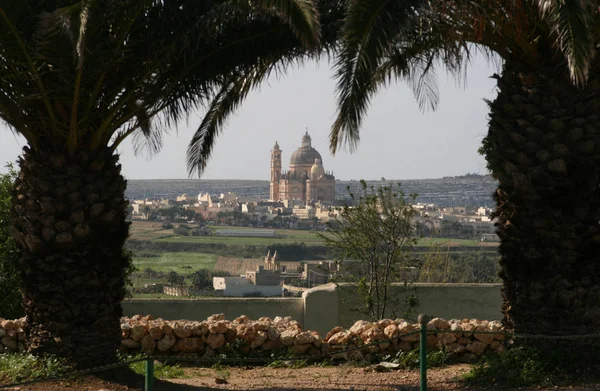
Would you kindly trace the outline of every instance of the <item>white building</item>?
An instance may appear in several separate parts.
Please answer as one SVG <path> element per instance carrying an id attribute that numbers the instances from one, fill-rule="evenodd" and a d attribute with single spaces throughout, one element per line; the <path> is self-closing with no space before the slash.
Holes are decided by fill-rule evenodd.
<path id="1" fill-rule="evenodd" d="M 212 199 L 210 194 L 208 193 L 204 193 L 200 192 L 197 197 L 197 199 L 199 203 L 208 204 L 208 206 L 212 206 Z"/>
<path id="2" fill-rule="evenodd" d="M 219 198 L 220 202 L 229 203 L 233 203 L 237 201 L 238 196 L 236 193 L 230 192 L 226 192 L 228 193 L 222 193 Z"/>
<path id="3" fill-rule="evenodd" d="M 194 197 L 191 196 L 186 194 L 183 194 L 176 197 L 176 199 L 177 202 L 191 202 L 195 201 Z"/>

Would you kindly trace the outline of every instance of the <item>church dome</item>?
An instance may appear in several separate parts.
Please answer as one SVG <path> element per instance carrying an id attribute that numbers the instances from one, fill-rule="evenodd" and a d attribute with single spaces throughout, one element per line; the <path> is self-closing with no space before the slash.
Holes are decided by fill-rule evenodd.
<path id="1" fill-rule="evenodd" d="M 325 175 L 325 171 L 324 169 L 320 158 L 315 159 L 315 160 L 310 172 L 311 174 L 311 179 L 315 180 Z"/>
<path id="2" fill-rule="evenodd" d="M 290 166 L 312 166 L 316 159 L 319 159 L 321 162 L 321 156 L 318 151 L 314 149 L 311 145 L 311 139 L 307 132 L 303 137 L 302 142 L 302 146 L 292 153 L 290 160 Z"/>

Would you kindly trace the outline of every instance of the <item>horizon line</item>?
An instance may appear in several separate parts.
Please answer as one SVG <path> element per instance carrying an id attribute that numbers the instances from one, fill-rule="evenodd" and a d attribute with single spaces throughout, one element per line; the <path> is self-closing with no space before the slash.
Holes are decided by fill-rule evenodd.
<path id="1" fill-rule="evenodd" d="M 139 178 L 126 178 L 127 181 L 166 181 L 170 180 L 175 181 L 189 180 L 208 181 L 259 181 L 270 182 L 270 179 L 251 179 L 229 178 L 218 179 L 212 178 L 208 179 L 202 178 L 151 178 L 147 179 Z M 465 176 L 470 175 L 475 175 L 483 177 L 487 176 L 491 176 L 491 174 L 464 174 L 460 175 L 450 175 L 441 177 L 419 178 L 390 179 L 385 179 L 386 182 L 401 181 L 428 180 L 431 180 L 448 178 Z M 368 182 L 371 181 L 384 181 L 381 179 L 340 179 L 336 178 L 336 182 L 339 181 L 345 182 L 352 181 L 359 181 L 364 180 Z"/>

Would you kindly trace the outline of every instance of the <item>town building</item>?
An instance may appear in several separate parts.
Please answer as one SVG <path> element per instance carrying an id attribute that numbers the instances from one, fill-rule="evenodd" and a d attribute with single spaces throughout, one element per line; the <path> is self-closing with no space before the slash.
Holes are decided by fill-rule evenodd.
<path id="1" fill-rule="evenodd" d="M 285 200 L 300 200 L 306 203 L 315 202 L 333 202 L 335 198 L 335 178 L 333 174 L 325 171 L 320 153 L 311 146 L 311 139 L 307 131 L 302 139 L 302 145 L 291 155 L 289 169 L 283 172 L 281 159 L 282 153 L 277 141 L 271 151 L 271 166 L 270 199 L 274 201 Z"/>

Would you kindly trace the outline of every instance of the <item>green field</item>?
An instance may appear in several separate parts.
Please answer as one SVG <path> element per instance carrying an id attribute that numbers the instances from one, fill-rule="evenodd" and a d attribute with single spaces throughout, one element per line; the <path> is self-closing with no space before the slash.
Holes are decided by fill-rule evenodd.
<path id="1" fill-rule="evenodd" d="M 282 238 L 264 238 L 242 237 L 218 237 L 214 236 L 196 237 L 175 236 L 166 238 L 154 239 L 158 242 L 187 243 L 221 244 L 235 246 L 253 245 L 260 246 L 265 246 L 275 244 L 287 244 L 303 242 L 306 246 L 323 246 L 324 242 L 313 232 L 309 232 L 313 236 L 305 235 L 292 235 Z M 476 240 L 464 239 L 430 238 L 423 238 L 418 240 L 418 246 L 428 246 L 432 244 L 448 244 L 452 247 L 483 247 L 482 243 Z M 485 247 L 494 247 L 488 244 Z M 304 233 L 306 232 L 298 231 Z"/>
<path id="2" fill-rule="evenodd" d="M 173 230 L 165 230 L 161 229 L 161 223 L 153 222 L 143 222 L 135 221 L 132 225 L 132 239 L 157 241 L 158 242 L 212 244 L 220 244 L 232 246 L 265 246 L 275 244 L 287 244 L 303 242 L 308 246 L 320 246 L 324 245 L 323 239 L 319 238 L 316 231 L 305 230 L 275 229 L 276 237 L 272 238 L 205 236 L 178 236 L 173 233 Z M 418 246 L 427 246 L 433 244 L 448 244 L 452 247 L 489 247 L 493 248 L 497 247 L 497 243 L 483 243 L 477 240 L 461 239 L 433 238 L 423 238 L 419 240 Z M 213 234 L 218 230 L 223 230 L 252 231 L 258 229 L 249 227 L 219 226 L 210 226 Z M 267 228 L 260 228 L 261 231 Z"/>
<path id="3" fill-rule="evenodd" d="M 264 246 L 274 244 L 289 244 L 303 242 L 308 246 L 319 246 L 324 244 L 318 237 L 308 238 L 266 238 L 244 237 L 222 237 L 210 236 L 206 237 L 176 236 L 166 238 L 156 239 L 157 242 L 188 243 L 224 244 L 225 245 L 240 246 L 249 245 Z"/>
<path id="4" fill-rule="evenodd" d="M 135 267 L 142 271 L 146 268 L 150 268 L 158 272 L 167 272 L 174 271 L 181 274 L 187 274 L 200 269 L 207 269 L 212 270 L 217 260 L 218 256 L 214 254 L 199 253 L 193 252 L 166 252 L 162 253 L 154 253 L 152 257 L 134 257 L 133 262 Z"/>

